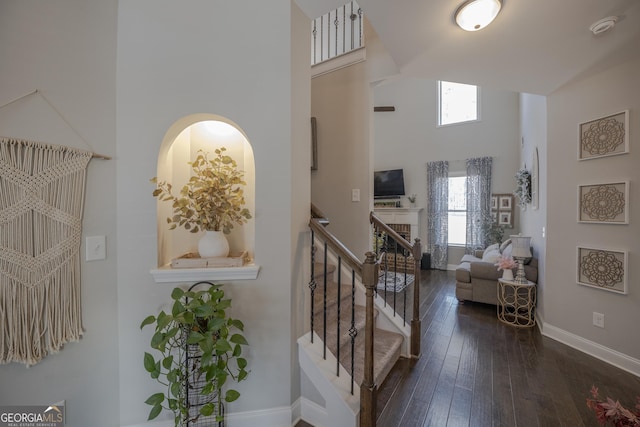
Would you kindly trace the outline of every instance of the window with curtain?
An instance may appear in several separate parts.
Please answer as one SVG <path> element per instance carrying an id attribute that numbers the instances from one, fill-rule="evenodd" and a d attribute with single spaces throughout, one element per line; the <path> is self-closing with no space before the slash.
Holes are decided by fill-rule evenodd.
<path id="1" fill-rule="evenodd" d="M 431 268 L 437 269 L 446 270 L 448 261 L 447 250 L 448 252 L 448 192 L 449 166 L 447 161 L 427 162 L 427 184 L 428 206 L 427 210 L 428 214 L 428 223 L 427 227 L 428 241 L 427 247 L 428 251 L 431 255 Z"/>
<path id="2" fill-rule="evenodd" d="M 449 245 L 465 246 L 466 242 L 466 176 L 450 176 L 448 180 L 448 241 Z"/>
<path id="3" fill-rule="evenodd" d="M 489 216 L 491 207 L 490 203 L 491 195 L 492 157 L 475 158 L 467 159 L 466 166 L 467 170 L 466 203 L 466 240 L 465 253 L 472 253 L 477 249 L 485 249 L 485 234 L 483 228 L 483 219 Z"/>

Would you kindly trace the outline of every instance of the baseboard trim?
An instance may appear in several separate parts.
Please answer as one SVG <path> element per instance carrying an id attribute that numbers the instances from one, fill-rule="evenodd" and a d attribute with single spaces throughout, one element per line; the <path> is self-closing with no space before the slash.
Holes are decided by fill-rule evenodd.
<path id="1" fill-rule="evenodd" d="M 318 404 L 306 398 L 302 397 L 297 401 L 300 402 L 301 414 L 300 420 L 301 419 L 315 427 L 323 427 L 327 425 L 327 412 L 325 408 Z"/>
<path id="2" fill-rule="evenodd" d="M 542 335 L 546 336 L 583 352 L 628 372 L 640 377 L 640 360 L 634 358 L 569 332 L 544 322 L 542 329 Z"/>
<path id="3" fill-rule="evenodd" d="M 296 404 L 292 405 L 261 410 L 232 413 L 227 414 L 225 420 L 227 425 L 235 427 L 253 427 L 257 426 L 264 427 L 286 427 L 295 425 L 293 416 Z M 163 420 L 125 426 L 128 427 L 174 427 L 174 420 Z"/>

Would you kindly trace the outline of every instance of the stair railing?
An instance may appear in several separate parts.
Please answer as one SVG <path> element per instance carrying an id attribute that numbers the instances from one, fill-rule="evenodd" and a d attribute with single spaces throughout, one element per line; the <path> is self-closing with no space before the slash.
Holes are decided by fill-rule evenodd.
<path id="1" fill-rule="evenodd" d="M 322 242 L 324 269 L 322 276 L 322 293 L 323 315 L 321 329 L 323 340 L 323 357 L 326 361 L 327 335 L 327 273 L 328 249 L 337 257 L 338 304 L 337 309 L 337 333 L 336 375 L 340 376 L 340 347 L 339 343 L 341 311 L 340 301 L 341 297 L 340 291 L 342 278 L 342 263 L 351 268 L 351 309 L 349 314 L 351 318 L 349 331 L 351 352 L 350 362 L 351 368 L 351 394 L 354 395 L 355 338 L 359 332 L 355 326 L 355 287 L 356 277 L 359 277 L 366 290 L 365 319 L 365 345 L 363 382 L 360 386 L 360 427 L 376 427 L 376 398 L 377 386 L 374 381 L 374 298 L 379 266 L 374 252 L 368 252 L 363 263 L 325 227 L 328 222 L 325 217 L 320 217 L 320 211 L 312 205 L 312 217 L 309 224 L 311 231 L 311 278 L 309 284 L 311 295 L 311 307 L 310 314 L 312 343 L 316 327 L 314 323 L 316 293 L 318 284 L 316 280 L 316 239 Z"/>
<path id="2" fill-rule="evenodd" d="M 379 296 L 383 298 L 385 305 L 390 298 L 392 300 L 390 304 L 394 312 L 402 316 L 403 322 L 407 321 L 407 293 L 411 286 L 413 290 L 411 321 L 410 357 L 416 359 L 420 358 L 421 336 L 420 303 L 420 289 L 422 246 L 419 238 L 415 238 L 413 245 L 392 228 L 381 220 L 375 213 L 370 212 L 370 221 L 373 226 L 374 248 L 382 268 L 385 272 L 383 289 L 375 289 Z M 394 286 L 398 275 L 406 285 L 410 270 L 414 276 L 413 284 L 405 287 L 402 291 L 403 302 L 401 305 L 403 313 L 398 313 L 397 292 L 392 288 L 392 295 L 388 296 L 387 277 L 389 272 L 393 272 Z"/>

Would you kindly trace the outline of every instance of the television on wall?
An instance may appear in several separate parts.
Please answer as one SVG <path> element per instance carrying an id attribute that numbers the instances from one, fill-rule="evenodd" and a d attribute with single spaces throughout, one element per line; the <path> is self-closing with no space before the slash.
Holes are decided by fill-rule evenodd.
<path id="1" fill-rule="evenodd" d="M 398 198 L 405 195 L 403 169 L 395 169 L 391 170 L 374 171 L 374 198 L 378 199 L 387 198 Z"/>

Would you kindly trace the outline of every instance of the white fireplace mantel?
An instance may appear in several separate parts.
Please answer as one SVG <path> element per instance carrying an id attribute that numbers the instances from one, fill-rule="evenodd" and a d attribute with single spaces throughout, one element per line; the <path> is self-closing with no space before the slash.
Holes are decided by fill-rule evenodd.
<path id="1" fill-rule="evenodd" d="M 414 239 L 419 236 L 419 213 L 424 209 L 420 207 L 394 208 L 396 207 L 375 207 L 374 212 L 380 219 L 387 224 L 409 224 L 411 232 L 411 239 Z"/>

